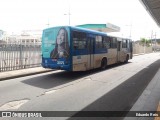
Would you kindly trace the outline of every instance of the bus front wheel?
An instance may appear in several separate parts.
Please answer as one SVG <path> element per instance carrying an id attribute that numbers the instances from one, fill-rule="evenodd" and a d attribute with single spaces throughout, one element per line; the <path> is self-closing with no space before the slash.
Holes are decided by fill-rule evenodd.
<path id="1" fill-rule="evenodd" d="M 105 58 L 103 58 L 101 62 L 101 69 L 104 70 L 106 68 L 107 64 L 107 59 Z"/>

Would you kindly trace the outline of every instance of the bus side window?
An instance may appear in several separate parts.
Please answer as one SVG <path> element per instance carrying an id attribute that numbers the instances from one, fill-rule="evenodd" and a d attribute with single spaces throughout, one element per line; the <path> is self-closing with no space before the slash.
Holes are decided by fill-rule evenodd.
<path id="1" fill-rule="evenodd" d="M 126 48 L 128 48 L 128 40 L 126 40 Z"/>
<path id="2" fill-rule="evenodd" d="M 130 40 L 128 38 L 127 43 L 127 47 L 129 50 L 130 46 Z"/>
<path id="3" fill-rule="evenodd" d="M 111 37 L 111 42 L 110 47 L 113 48 L 117 48 L 117 39 L 113 37 Z"/>
<path id="4" fill-rule="evenodd" d="M 76 38 L 74 38 L 73 41 L 73 45 L 74 49 L 78 49 L 78 42 Z"/>
<path id="5" fill-rule="evenodd" d="M 96 36 L 96 48 L 102 48 L 102 36 Z"/>
<path id="6" fill-rule="evenodd" d="M 125 39 L 123 39 L 122 44 L 122 48 L 127 48 L 127 40 Z"/>
<path id="7" fill-rule="evenodd" d="M 110 47 L 110 37 L 106 36 L 102 38 L 102 42 L 103 48 L 105 48 L 109 49 Z"/>
<path id="8" fill-rule="evenodd" d="M 74 49 L 86 49 L 87 47 L 86 39 L 88 39 L 86 37 L 86 33 L 75 31 L 73 31 L 73 45 Z"/>

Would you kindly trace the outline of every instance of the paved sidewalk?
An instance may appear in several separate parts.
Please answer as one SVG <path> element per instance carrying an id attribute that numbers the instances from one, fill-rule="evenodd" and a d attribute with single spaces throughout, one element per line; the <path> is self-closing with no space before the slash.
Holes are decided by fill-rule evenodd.
<path id="1" fill-rule="evenodd" d="M 0 72 L 0 81 L 14 78 L 22 77 L 30 75 L 38 74 L 47 72 L 54 71 L 50 69 L 46 69 L 41 67 L 35 67 L 37 68 L 32 68 L 24 69 L 16 70 L 12 71 Z"/>
<path id="2" fill-rule="evenodd" d="M 138 99 L 136 103 L 133 106 L 130 111 L 160 111 L 160 68 L 153 78 L 146 88 Z M 156 118 L 152 117 L 127 117 L 123 120 L 153 120 Z M 158 118 L 157 120 L 159 120 Z"/>

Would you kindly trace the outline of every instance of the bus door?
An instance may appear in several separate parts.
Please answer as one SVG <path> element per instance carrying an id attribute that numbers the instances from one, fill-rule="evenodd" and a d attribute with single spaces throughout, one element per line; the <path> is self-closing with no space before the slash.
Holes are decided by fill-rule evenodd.
<path id="1" fill-rule="evenodd" d="M 122 44 L 122 41 L 117 41 L 117 62 L 121 62 L 121 56 L 122 46 L 121 48 Z"/>
<path id="2" fill-rule="evenodd" d="M 87 44 L 88 48 L 88 56 L 87 54 L 88 58 L 88 69 L 93 69 L 94 67 L 94 44 L 95 38 L 90 36 L 89 38 L 88 36 L 88 46 Z"/>

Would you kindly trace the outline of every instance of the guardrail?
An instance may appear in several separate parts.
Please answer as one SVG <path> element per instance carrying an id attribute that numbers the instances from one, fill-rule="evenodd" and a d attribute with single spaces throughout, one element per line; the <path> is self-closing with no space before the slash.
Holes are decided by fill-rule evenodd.
<path id="1" fill-rule="evenodd" d="M 40 66 L 41 62 L 41 45 L 39 45 L 32 43 L 22 43 L 24 44 L 16 43 L 12 43 L 8 44 L 4 43 L 2 44 L 1 42 L 0 47 L 0 72 L 14 70 L 22 69 L 27 68 L 36 67 Z"/>

